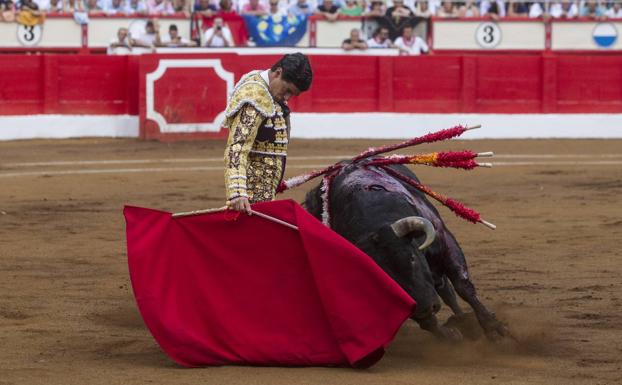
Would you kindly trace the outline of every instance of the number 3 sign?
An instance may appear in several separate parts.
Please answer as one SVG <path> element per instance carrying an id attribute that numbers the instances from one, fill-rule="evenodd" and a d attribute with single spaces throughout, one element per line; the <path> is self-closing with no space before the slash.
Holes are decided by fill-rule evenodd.
<path id="1" fill-rule="evenodd" d="M 497 46 L 501 41 L 502 36 L 501 31 L 499 27 L 496 23 L 488 22 L 484 22 L 478 26 L 475 36 L 477 44 L 483 48 L 493 48 Z"/>
<path id="2" fill-rule="evenodd" d="M 19 24 L 17 30 L 17 38 L 21 45 L 26 46 L 34 46 L 38 44 L 41 39 L 42 35 L 42 28 L 40 25 L 28 26 Z"/>

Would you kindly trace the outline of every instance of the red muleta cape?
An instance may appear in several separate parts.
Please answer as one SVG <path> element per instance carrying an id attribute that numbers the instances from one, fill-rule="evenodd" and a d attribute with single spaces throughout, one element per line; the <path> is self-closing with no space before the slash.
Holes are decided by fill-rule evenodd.
<path id="1" fill-rule="evenodd" d="M 415 303 L 372 259 L 336 233 L 323 225 L 292 200 L 254 204 L 253 209 L 298 226 L 298 231 L 256 216 L 239 215 L 229 211 L 173 219 L 170 213 L 128 206 L 124 210 L 127 226 L 128 261 L 132 284 L 138 307 L 147 326 L 165 353 L 176 362 L 185 366 L 241 364 L 295 366 L 326 365 L 369 367 L 382 358 L 385 349 L 403 323 L 414 311 Z"/>

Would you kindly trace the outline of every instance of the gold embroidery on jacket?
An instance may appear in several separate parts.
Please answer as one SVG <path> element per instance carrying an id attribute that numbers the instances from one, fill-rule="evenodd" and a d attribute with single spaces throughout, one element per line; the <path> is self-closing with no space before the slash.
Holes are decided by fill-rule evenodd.
<path id="1" fill-rule="evenodd" d="M 287 153 L 288 135 L 287 123 L 283 116 L 282 109 L 279 104 L 274 102 L 263 79 L 256 72 L 245 75 L 236 87 L 227 107 L 227 116 L 224 126 L 230 128 L 229 136 L 225 153 L 225 179 L 227 196 L 228 200 L 241 196 L 248 197 L 251 203 L 273 200 L 283 172 L 284 162 Z M 259 131 L 268 134 L 269 140 L 256 140 Z"/>

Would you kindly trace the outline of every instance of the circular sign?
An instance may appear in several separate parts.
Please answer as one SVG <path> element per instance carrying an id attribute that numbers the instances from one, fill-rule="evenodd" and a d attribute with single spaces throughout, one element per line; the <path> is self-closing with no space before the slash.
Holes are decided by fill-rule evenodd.
<path id="1" fill-rule="evenodd" d="M 475 38 L 478 45 L 483 48 L 495 48 L 501 41 L 502 35 L 501 30 L 497 24 L 492 22 L 484 22 L 479 25 L 476 32 Z"/>
<path id="2" fill-rule="evenodd" d="M 598 47 L 603 48 L 608 48 L 612 46 L 616 41 L 618 36 L 618 32 L 615 26 L 611 23 L 598 23 L 593 30 L 592 35 L 593 40 Z"/>
<path id="3" fill-rule="evenodd" d="M 42 29 L 41 25 L 28 26 L 26 25 L 18 24 L 17 33 L 17 38 L 21 45 L 26 46 L 33 46 L 37 45 L 40 41 L 42 36 Z"/>

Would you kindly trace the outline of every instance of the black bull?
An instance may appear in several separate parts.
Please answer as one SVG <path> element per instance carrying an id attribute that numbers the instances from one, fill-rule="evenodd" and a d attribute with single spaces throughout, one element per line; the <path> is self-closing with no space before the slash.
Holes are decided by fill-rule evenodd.
<path id="1" fill-rule="evenodd" d="M 453 321 L 458 326 L 467 318 L 457 302 L 455 292 L 471 306 L 485 334 L 492 339 L 509 335 L 507 328 L 482 303 L 477 296 L 476 290 L 470 278 L 464 254 L 453 235 L 444 224 L 437 210 L 420 191 L 394 178 L 381 169 L 373 166 L 365 166 L 365 161 L 346 164 L 331 182 L 328 199 L 331 228 L 365 252 L 417 302 L 416 312 L 411 317 L 424 329 L 443 339 L 458 340 L 463 336 L 455 328 L 439 325 L 435 314 L 440 308 L 439 295 L 454 313 Z M 323 210 L 320 185 L 306 194 L 305 206 L 309 212 L 320 220 Z M 418 249 L 425 241 L 425 218 L 433 225 L 436 235 L 434 241 L 422 251 Z M 417 178 L 411 170 L 401 165 L 393 165 L 393 169 L 409 177 Z"/>

